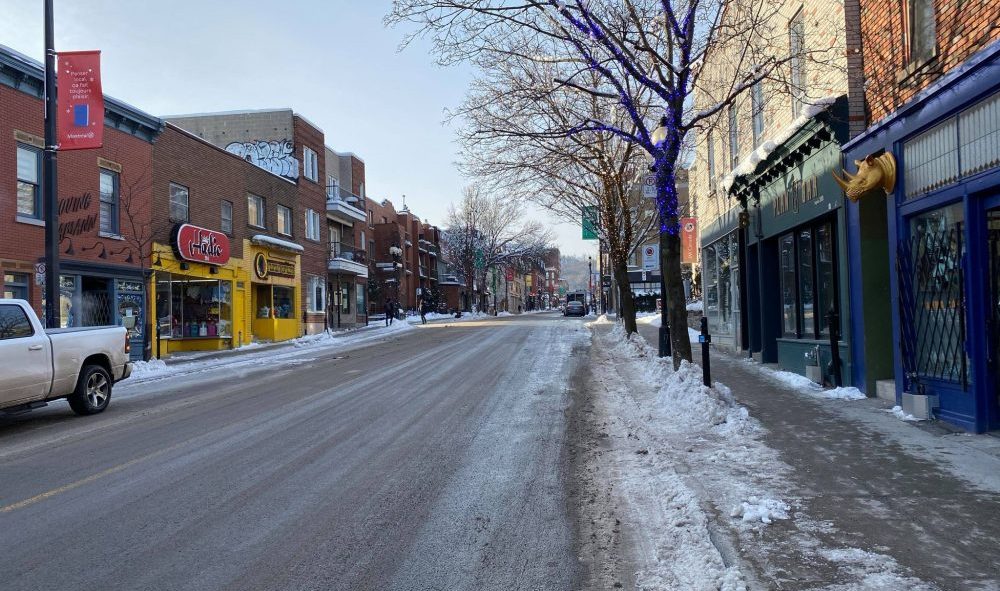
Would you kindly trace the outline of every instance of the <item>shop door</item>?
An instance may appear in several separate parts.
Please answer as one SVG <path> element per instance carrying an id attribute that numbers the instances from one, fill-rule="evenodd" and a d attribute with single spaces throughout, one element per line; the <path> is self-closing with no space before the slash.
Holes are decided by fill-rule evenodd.
<path id="1" fill-rule="evenodd" d="M 990 414 L 992 418 L 991 428 L 995 429 L 1000 428 L 1000 207 L 987 211 L 986 216 L 988 281 L 989 289 L 987 304 L 987 312 L 990 320 L 987 346 L 988 364 L 990 375 Z"/>

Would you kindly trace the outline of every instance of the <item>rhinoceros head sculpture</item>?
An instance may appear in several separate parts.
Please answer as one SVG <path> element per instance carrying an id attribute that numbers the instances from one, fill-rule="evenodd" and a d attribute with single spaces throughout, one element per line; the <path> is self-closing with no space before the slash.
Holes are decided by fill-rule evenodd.
<path id="1" fill-rule="evenodd" d="M 833 172 L 832 174 L 835 180 L 843 189 L 848 197 L 853 201 L 857 201 L 861 196 L 874 189 L 881 188 L 888 194 L 894 189 L 896 178 L 896 163 L 892 153 L 885 152 L 878 156 L 870 155 L 864 159 L 854 161 L 858 168 L 857 174 L 852 175 L 843 170 L 844 179 Z"/>

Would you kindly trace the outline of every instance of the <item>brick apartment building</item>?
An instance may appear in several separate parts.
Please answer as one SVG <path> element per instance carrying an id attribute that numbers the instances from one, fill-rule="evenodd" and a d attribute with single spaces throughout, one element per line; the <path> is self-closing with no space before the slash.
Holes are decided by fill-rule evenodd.
<path id="1" fill-rule="evenodd" d="M 298 277 L 300 291 L 305 295 L 298 300 L 304 334 L 315 334 L 325 329 L 330 322 L 327 313 L 328 281 L 329 228 L 323 220 L 327 200 L 325 144 L 323 131 L 303 117 L 289 109 L 226 112 L 165 117 L 165 119 L 201 138 L 262 168 L 296 183 L 298 212 L 292 213 L 295 220 L 290 224 L 279 220 L 284 229 L 302 223 L 305 229 L 294 241 L 302 249 L 299 254 L 301 269 Z M 279 228 L 277 233 L 287 241 L 290 234 Z"/>
<path id="2" fill-rule="evenodd" d="M 331 291 L 330 326 L 343 327 L 366 323 L 368 315 L 368 243 L 371 232 L 367 226 L 368 215 L 365 194 L 365 165 L 362 159 L 351 153 L 339 153 L 326 146 L 325 152 L 327 183 L 326 213 L 330 242 L 328 283 Z"/>
<path id="3" fill-rule="evenodd" d="M 323 246 L 319 240 L 306 237 L 306 224 L 310 210 L 300 205 L 296 182 L 259 167 L 168 122 L 153 148 L 151 293 L 156 294 L 149 311 L 156 318 L 159 337 L 152 354 L 161 359 L 175 352 L 237 348 L 253 341 L 282 341 L 302 335 L 302 301 L 309 296 L 302 291 L 304 244 L 312 242 L 315 249 Z"/>
<path id="4" fill-rule="evenodd" d="M 557 307 L 561 296 L 566 291 L 560 292 L 561 280 L 561 271 L 560 252 L 558 248 L 554 248 L 547 250 L 543 257 L 543 262 L 545 275 L 544 288 L 542 295 L 541 293 L 543 307 L 548 308 Z"/>
<path id="5" fill-rule="evenodd" d="M 441 234 L 438 228 L 422 221 L 406 207 L 398 211 L 390 200 L 378 202 L 367 200 L 369 228 L 372 237 L 369 241 L 369 254 L 372 272 L 371 306 L 375 313 L 381 310 L 386 298 L 396 301 L 403 310 L 416 310 L 422 298 L 426 298 L 433 308 L 440 309 L 442 301 L 449 310 L 448 297 L 440 289 L 440 282 Z"/>
<path id="6" fill-rule="evenodd" d="M 152 163 L 152 144 L 161 130 L 160 120 L 106 95 L 104 146 L 96 150 L 67 151 L 58 153 L 58 175 L 61 326 L 90 326 L 122 323 L 122 316 L 145 318 L 147 304 L 143 288 L 144 269 L 150 264 L 142 231 L 150 222 L 150 182 Z M 40 63 L 0 45 L 0 251 L 0 295 L 26 299 L 43 316 L 43 276 L 36 277 L 35 265 L 44 261 L 44 226 L 41 195 L 44 124 L 43 86 L 44 74 Z M 139 321 L 133 334 L 133 356 L 142 356 L 148 325 Z"/>
<path id="7" fill-rule="evenodd" d="M 1000 145 L 1000 29 L 1000 4 L 994 1 L 910 0 L 895 3 L 872 0 L 852 0 L 844 3 L 847 12 L 851 130 L 853 137 L 842 149 L 846 171 L 877 180 L 875 188 L 847 203 L 851 319 L 854 337 L 854 381 L 909 409 L 919 409 L 971 431 L 1000 429 L 1000 404 L 995 359 L 1000 339 Z M 873 359 L 872 351 L 882 351 L 886 357 Z M 855 162 L 866 163 L 863 172 Z"/>

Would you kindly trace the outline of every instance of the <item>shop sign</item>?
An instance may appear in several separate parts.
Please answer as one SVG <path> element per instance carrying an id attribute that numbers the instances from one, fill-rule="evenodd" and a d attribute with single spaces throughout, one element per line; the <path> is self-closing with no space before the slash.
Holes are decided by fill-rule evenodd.
<path id="1" fill-rule="evenodd" d="M 681 263 L 693 264 L 697 262 L 698 249 L 697 232 L 697 218 L 680 218 L 681 232 Z"/>
<path id="2" fill-rule="evenodd" d="M 286 260 L 267 257 L 264 253 L 256 253 L 254 260 L 254 270 L 257 277 L 261 279 L 265 279 L 270 276 L 286 277 L 291 278 L 295 278 L 296 267 L 294 262 Z"/>
<path id="3" fill-rule="evenodd" d="M 75 52 L 58 52 L 57 114 L 58 146 L 59 151 L 100 148 L 103 144 L 104 102 L 101 84 L 100 63 L 100 51 L 79 51 Z"/>
<path id="4" fill-rule="evenodd" d="M 143 292 L 143 283 L 140 281 L 132 280 L 116 279 L 116 287 L 119 292 L 136 292 L 140 293 Z"/>
<path id="5" fill-rule="evenodd" d="M 189 224 L 181 224 L 177 230 L 175 240 L 176 247 L 180 257 L 186 260 L 214 265 L 225 265 L 230 259 L 230 249 L 229 238 L 224 233 L 194 226 Z"/>

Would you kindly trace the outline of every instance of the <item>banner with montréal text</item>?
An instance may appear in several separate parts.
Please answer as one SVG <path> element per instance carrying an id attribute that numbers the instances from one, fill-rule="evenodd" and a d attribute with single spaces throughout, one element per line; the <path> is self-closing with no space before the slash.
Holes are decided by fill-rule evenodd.
<path id="1" fill-rule="evenodd" d="M 693 264 L 697 262 L 698 256 L 697 219 L 692 217 L 680 218 L 681 232 L 681 263 Z"/>
<path id="2" fill-rule="evenodd" d="M 87 51 L 58 52 L 57 81 L 57 129 L 59 150 L 76 150 L 101 148 L 103 143 L 104 105 L 100 72 L 100 50 Z"/>

